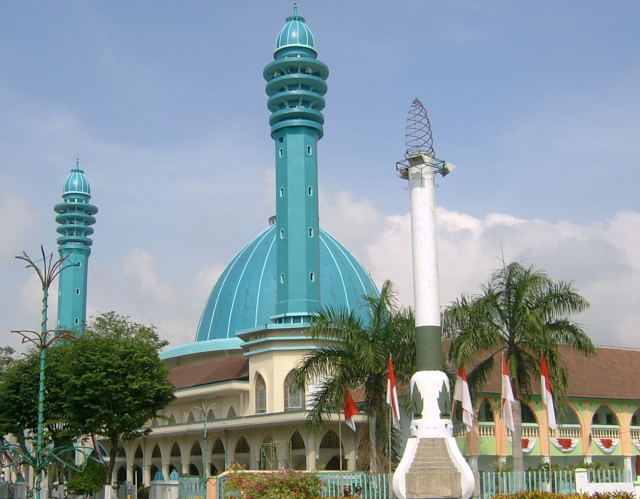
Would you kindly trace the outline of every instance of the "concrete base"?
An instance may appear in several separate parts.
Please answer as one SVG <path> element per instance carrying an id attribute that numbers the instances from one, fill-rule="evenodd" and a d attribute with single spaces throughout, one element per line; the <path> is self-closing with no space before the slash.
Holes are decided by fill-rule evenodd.
<path id="1" fill-rule="evenodd" d="M 394 475 L 393 486 L 396 496 L 401 499 L 435 499 L 439 498 L 454 499 L 468 499 L 473 495 L 475 484 L 473 473 L 461 453 L 453 436 L 453 424 L 446 414 L 441 414 L 439 400 L 446 391 L 447 398 L 450 392 L 448 380 L 445 374 L 439 371 L 423 371 L 415 374 L 411 381 L 412 391 L 412 398 L 419 405 L 413 407 L 414 418 L 411 423 L 411 436 L 408 440 L 403 457 Z M 413 391 L 419 391 L 419 397 Z"/>

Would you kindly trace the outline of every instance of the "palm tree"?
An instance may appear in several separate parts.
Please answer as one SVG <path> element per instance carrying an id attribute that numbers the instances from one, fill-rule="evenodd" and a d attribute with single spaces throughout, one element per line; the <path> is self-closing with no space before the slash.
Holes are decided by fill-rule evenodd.
<path id="1" fill-rule="evenodd" d="M 541 354 L 546 356 L 554 393 L 559 400 L 565 397 L 568 384 L 568 376 L 562 365 L 558 345 L 563 345 L 588 355 L 595 355 L 595 347 L 580 325 L 570 320 L 569 315 L 585 310 L 590 304 L 568 282 L 553 282 L 547 274 L 532 267 L 526 268 L 519 263 L 513 262 L 494 272 L 488 284 L 482 287 L 482 293 L 475 296 L 464 295 L 450 304 L 443 313 L 443 333 L 452 339 L 448 358 L 457 366 L 463 363 L 470 365 L 477 363 L 469 375 L 469 383 L 475 392 L 480 391 L 492 370 L 497 355 L 504 354 L 509 366 L 514 397 L 517 402 L 514 406 L 513 458 L 514 472 L 523 471 L 522 447 L 515 442 L 521 442 L 522 428 L 520 403 L 524 394 L 530 393 L 532 379 L 539 379 Z"/>
<path id="2" fill-rule="evenodd" d="M 346 390 L 363 389 L 369 433 L 370 465 L 371 471 L 376 471 L 381 456 L 386 455 L 386 444 L 388 440 L 388 407 L 385 402 L 386 398 L 388 359 L 392 354 L 397 384 L 408 384 L 411 376 L 415 369 L 415 327 L 412 310 L 398 306 L 392 283 L 385 280 L 379 296 L 366 296 L 367 312 L 359 314 L 349 310 L 329 308 L 321 310 L 314 319 L 308 331 L 311 336 L 319 341 L 319 348 L 311 351 L 304 356 L 297 365 L 296 383 L 302 388 L 313 386 L 311 407 L 306 417 L 311 430 L 317 430 L 337 411 L 342 411 Z M 400 434 L 392 430 L 396 447 Z"/>

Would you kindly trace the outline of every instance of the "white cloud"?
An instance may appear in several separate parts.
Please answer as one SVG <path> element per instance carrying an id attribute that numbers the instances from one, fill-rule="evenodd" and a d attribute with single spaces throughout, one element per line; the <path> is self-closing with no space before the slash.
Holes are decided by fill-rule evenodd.
<path id="1" fill-rule="evenodd" d="M 640 255 L 637 250 L 640 244 L 640 213 L 627 211 L 618 213 L 606 224 L 580 225 L 562 221 L 553 224 L 542 220 L 524 220 L 505 214 L 491 214 L 481 219 L 439 207 L 438 211 L 441 302 L 443 306 L 463 293 L 479 293 L 479 284 L 487 282 L 493 270 L 500 266 L 502 252 L 507 261 L 518 261 L 545 271 L 555 280 L 573 281 L 574 285 L 591 303 L 591 309 L 577 317 L 596 343 L 638 346 L 637 326 L 640 316 L 636 303 L 640 290 Z M 377 283 L 390 278 L 396 285 L 402 303 L 413 304 L 411 265 L 410 215 L 386 215 L 374 209 L 363 209 L 371 204 L 366 200 L 354 201 L 348 193 L 342 193 L 325 211 L 332 216 L 325 218 L 328 230 L 337 235 L 371 272 Z M 360 228 L 372 229 L 364 236 Z"/>
<path id="2" fill-rule="evenodd" d="M 169 306 L 175 303 L 177 295 L 169 285 L 160 283 L 160 278 L 158 270 L 158 263 L 150 253 L 138 250 L 129 253 L 126 257 L 123 266 L 123 270 L 124 276 L 129 278 L 135 283 L 137 291 L 144 297 L 148 297 L 159 305 Z"/>
<path id="3" fill-rule="evenodd" d="M 32 230 L 34 217 L 25 199 L 5 187 L 0 192 L 0 211 L 3 215 L 0 219 L 0 258 L 9 258 L 22 252 L 26 241 Z"/>

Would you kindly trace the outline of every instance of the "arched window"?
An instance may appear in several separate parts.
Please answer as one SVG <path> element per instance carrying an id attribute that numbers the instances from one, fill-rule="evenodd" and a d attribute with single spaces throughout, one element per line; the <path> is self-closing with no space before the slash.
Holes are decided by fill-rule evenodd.
<path id="1" fill-rule="evenodd" d="M 175 424 L 176 422 L 175 416 L 173 414 L 169 417 L 168 424 Z"/>
<path id="2" fill-rule="evenodd" d="M 215 415 L 213 411 L 213 409 L 210 409 L 207 414 L 207 421 L 214 421 L 215 419 Z"/>
<path id="3" fill-rule="evenodd" d="M 245 436 L 241 436 L 237 442 L 235 450 L 235 453 L 249 453 L 250 449 L 248 443 L 244 437 Z"/>
<path id="4" fill-rule="evenodd" d="M 539 424 L 533 411 L 527 403 L 521 403 L 521 418 L 522 423 L 533 424 Z"/>
<path id="5" fill-rule="evenodd" d="M 329 448 L 334 449 L 332 448 L 338 449 L 340 444 L 339 438 L 336 432 L 332 430 L 328 430 L 321 441 L 320 448 Z"/>
<path id="6" fill-rule="evenodd" d="M 604 405 L 600 405 L 594 414 L 592 420 L 592 425 L 597 426 L 605 425 L 608 426 L 620 426 L 619 421 L 616 415 L 608 406 Z"/>
<path id="7" fill-rule="evenodd" d="M 187 418 L 187 422 L 192 423 L 190 422 L 195 422 L 195 417 L 193 413 L 191 412 L 190 411 Z"/>
<path id="8" fill-rule="evenodd" d="M 191 449 L 191 455 L 194 456 L 201 456 L 202 454 L 202 449 L 198 441 L 195 441 Z"/>
<path id="9" fill-rule="evenodd" d="M 212 453 L 213 454 L 223 454 L 225 453 L 224 444 L 223 444 L 221 439 L 217 438 L 213 446 Z"/>
<path id="10" fill-rule="evenodd" d="M 236 412 L 233 406 L 229 409 L 227 416 L 227 418 L 231 419 L 236 418 L 238 417 Z"/>
<path id="11" fill-rule="evenodd" d="M 255 388 L 255 413 L 266 413 L 266 386 L 264 380 L 260 374 L 256 375 Z"/>
<path id="12" fill-rule="evenodd" d="M 291 444 L 291 449 L 294 450 L 298 450 L 305 449 L 305 446 L 304 441 L 302 437 L 298 431 L 296 429 L 292 435 L 290 440 Z"/>
<path id="13" fill-rule="evenodd" d="M 566 404 L 561 404 L 558 408 L 556 415 L 557 420 L 558 424 L 562 426 L 567 425 L 580 425 L 580 423 L 576 412 L 570 405 Z"/>
<path id="14" fill-rule="evenodd" d="M 633 427 L 640 427 L 640 409 L 637 409 L 632 416 L 630 425 Z"/>
<path id="15" fill-rule="evenodd" d="M 295 379 L 296 371 L 292 370 L 285 379 L 284 386 L 284 410 L 289 411 L 293 410 L 304 409 L 305 405 L 305 400 L 304 390 L 302 390 L 294 383 Z"/>
<path id="16" fill-rule="evenodd" d="M 479 407 L 478 412 L 478 422 L 485 423 L 494 423 L 494 417 L 491 408 L 487 399 L 483 399 Z"/>

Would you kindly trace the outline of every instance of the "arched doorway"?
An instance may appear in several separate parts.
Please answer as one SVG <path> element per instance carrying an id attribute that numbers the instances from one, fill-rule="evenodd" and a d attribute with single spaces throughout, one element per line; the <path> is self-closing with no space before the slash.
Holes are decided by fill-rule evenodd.
<path id="1" fill-rule="evenodd" d="M 328 430 L 323 437 L 320 444 L 319 455 L 319 462 L 320 466 L 324 465 L 324 469 L 336 471 L 340 469 L 340 441 L 337 433 L 333 430 Z M 343 470 L 347 470 L 346 461 L 343 457 Z"/>

